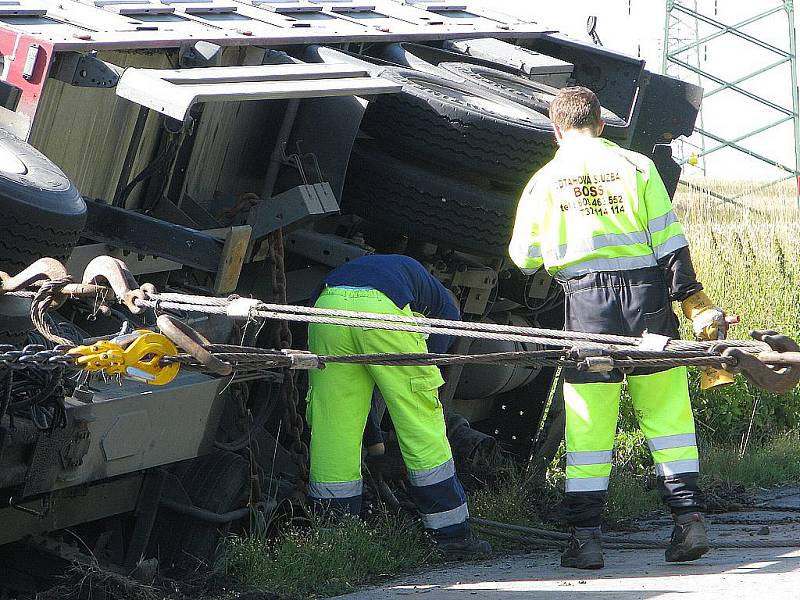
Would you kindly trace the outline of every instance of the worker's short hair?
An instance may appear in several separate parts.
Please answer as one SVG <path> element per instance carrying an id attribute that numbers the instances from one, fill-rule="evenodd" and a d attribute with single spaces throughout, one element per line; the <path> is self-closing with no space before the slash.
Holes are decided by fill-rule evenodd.
<path id="1" fill-rule="evenodd" d="M 593 91 L 584 87 L 567 87 L 561 89 L 549 106 L 549 119 L 563 131 L 577 129 L 590 129 L 597 133 L 602 122 L 601 115 L 601 106 L 599 100 Z"/>

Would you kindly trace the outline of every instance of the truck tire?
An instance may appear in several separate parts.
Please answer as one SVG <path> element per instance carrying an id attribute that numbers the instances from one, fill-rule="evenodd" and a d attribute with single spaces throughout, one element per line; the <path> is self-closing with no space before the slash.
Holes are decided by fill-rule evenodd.
<path id="1" fill-rule="evenodd" d="M 0 129 L 0 231 L 0 269 L 13 275 L 38 258 L 49 256 L 63 261 L 67 258 L 78 239 L 86 221 L 86 206 L 78 191 L 60 169 L 39 151 L 7 131 Z"/>
<path id="2" fill-rule="evenodd" d="M 382 151 L 373 143 L 362 143 L 355 146 L 351 157 L 342 205 L 342 210 L 389 228 L 403 232 L 413 238 L 444 244 L 452 248 L 488 256 L 505 256 L 510 238 L 517 202 L 515 197 L 468 184 L 390 156 Z"/>
<path id="3" fill-rule="evenodd" d="M 77 241 L 86 220 L 86 206 L 80 195 L 61 170 L 42 154 L 28 144 L 0 128 L 0 231 L 0 270 L 14 275 L 39 258 L 49 255 L 64 262 Z M 16 298 L 3 298 L 0 302 L 0 343 L 23 344 L 31 325 L 29 317 L 29 302 Z"/>
<path id="4" fill-rule="evenodd" d="M 533 109 L 544 115 L 548 115 L 550 104 L 559 90 L 551 86 L 537 82 L 527 78 L 497 69 L 468 63 L 444 62 L 439 67 L 474 84 L 479 85 L 496 94 Z M 627 127 L 626 121 L 609 110 L 602 108 L 602 117 L 606 124 L 606 134 L 610 137 L 617 138 L 625 136 L 620 130 Z"/>
<path id="5" fill-rule="evenodd" d="M 436 164 L 448 166 L 497 181 L 519 186 L 524 185 L 535 171 L 551 159 L 556 149 L 552 126 L 549 119 L 536 111 L 490 92 L 481 86 L 407 69 L 391 68 L 382 72 L 380 76 L 402 84 L 404 89 L 400 93 L 380 95 L 369 103 L 361 128 L 385 147 L 398 148 Z"/>
<path id="6" fill-rule="evenodd" d="M 243 506 L 249 494 L 250 470 L 248 462 L 241 455 L 216 449 L 211 453 L 177 465 L 172 471 L 187 494 L 189 500 L 196 507 L 216 513 L 225 513 Z M 230 531 L 232 524 L 220 525 L 203 522 L 161 507 L 158 514 L 151 543 L 152 555 L 158 557 L 162 567 L 183 570 L 192 570 L 200 566 L 213 566 L 221 538 Z"/>
<path id="7" fill-rule="evenodd" d="M 25 345 L 29 331 L 33 328 L 30 317 L 31 303 L 31 299 L 11 296 L 0 296 L 0 344 L 11 344 L 18 347 Z"/>

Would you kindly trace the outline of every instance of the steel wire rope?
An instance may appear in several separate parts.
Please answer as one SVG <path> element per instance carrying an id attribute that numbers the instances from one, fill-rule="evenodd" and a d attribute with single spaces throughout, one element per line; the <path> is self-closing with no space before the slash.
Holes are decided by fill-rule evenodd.
<path id="1" fill-rule="evenodd" d="M 363 327 L 394 331 L 486 339 L 534 343 L 544 346 L 586 349 L 602 349 L 605 344 L 579 340 L 559 339 L 552 337 L 538 337 L 526 335 L 497 333 L 473 328 L 456 328 L 406 324 L 381 320 L 385 315 L 362 313 L 371 316 L 370 321 L 360 317 L 350 318 L 329 317 L 313 314 L 299 314 L 291 312 L 278 312 L 255 310 L 250 315 L 261 318 L 352 327 Z M 157 299 L 153 300 L 137 300 L 137 305 L 147 308 L 225 315 L 228 311 L 222 306 L 192 305 Z M 672 342 L 673 346 L 662 351 L 665 357 L 676 351 L 706 351 L 711 356 L 720 356 L 710 352 L 714 342 L 688 342 L 676 340 Z M 753 353 L 765 351 L 769 348 L 766 344 L 731 339 L 726 345 L 737 347 Z M 613 350 L 624 352 L 635 352 L 636 345 L 625 345 L 618 347 L 613 344 L 606 344 Z M 627 338 L 638 341 L 640 338 Z M 419 318 L 420 323 L 427 320 Z M 458 322 L 444 321 L 449 324 Z M 570 334 L 574 332 L 559 332 Z"/>
<path id="2" fill-rule="evenodd" d="M 502 532 L 509 532 L 508 536 L 498 536 L 506 539 L 517 538 L 513 541 L 525 542 L 529 539 L 537 543 L 557 541 L 566 541 L 570 536 L 565 533 L 504 523 L 475 517 L 470 517 L 470 523 L 489 533 L 496 529 Z M 783 548 L 800 547 L 800 540 L 794 539 L 784 540 L 758 540 L 750 541 L 746 540 L 731 542 L 710 541 L 711 548 L 719 549 L 732 549 Z M 603 538 L 604 546 L 609 548 L 626 549 L 662 549 L 666 547 L 666 542 L 653 538 L 619 538 L 606 534 Z"/>
<path id="3" fill-rule="evenodd" d="M 642 342 L 642 338 L 622 336 L 484 323 L 457 321 L 400 315 L 336 310 L 294 305 L 281 305 L 257 303 L 249 313 L 253 317 L 279 320 L 358 327 L 363 327 L 415 333 L 439 334 L 474 338 L 524 342 L 550 346 L 595 348 L 603 344 L 636 348 Z M 213 314 L 227 314 L 232 300 L 228 299 L 170 293 L 154 295 L 144 300 L 137 300 L 137 304 L 147 308 L 156 308 Z M 718 342 L 671 340 L 666 343 L 665 352 L 678 351 L 710 351 Z M 762 342 L 743 340 L 724 340 L 726 347 L 738 347 L 754 353 L 771 350 L 769 346 Z"/>
<path id="4" fill-rule="evenodd" d="M 271 313 L 287 313 L 295 315 L 312 315 L 397 323 L 405 323 L 417 326 L 437 326 L 470 331 L 482 331 L 571 340 L 580 340 L 618 345 L 638 346 L 643 338 L 606 334 L 601 334 L 487 323 L 459 321 L 402 315 L 328 309 L 298 305 L 281 305 L 261 302 L 254 306 L 253 314 L 260 317 L 262 313 L 270 314 L 270 318 L 275 318 Z M 174 302 L 213 307 L 229 306 L 234 299 L 219 298 L 171 293 L 153 295 L 152 299 L 159 299 L 166 303 Z M 714 346 L 717 342 L 676 340 L 670 340 L 667 345 L 668 349 L 683 350 L 707 350 Z M 748 340 L 725 340 L 726 345 L 731 346 L 771 350 L 767 344 Z"/>

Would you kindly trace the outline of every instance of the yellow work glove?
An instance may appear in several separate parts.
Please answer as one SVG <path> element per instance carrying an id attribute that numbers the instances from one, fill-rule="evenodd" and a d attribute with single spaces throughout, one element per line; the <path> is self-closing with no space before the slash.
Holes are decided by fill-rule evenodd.
<path id="1" fill-rule="evenodd" d="M 725 312 L 714 304 L 702 290 L 686 298 L 681 304 L 684 314 L 692 323 L 694 332 L 698 340 L 705 341 L 722 340 L 726 338 L 728 326 Z M 704 390 L 731 385 L 735 380 L 735 375 L 727 371 L 708 367 L 701 372 L 700 388 Z"/>

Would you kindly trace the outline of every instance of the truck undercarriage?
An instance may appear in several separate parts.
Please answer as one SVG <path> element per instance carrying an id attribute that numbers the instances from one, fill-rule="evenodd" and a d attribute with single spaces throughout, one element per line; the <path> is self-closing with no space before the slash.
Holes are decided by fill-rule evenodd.
<path id="1" fill-rule="evenodd" d="M 376 252 L 405 253 L 419 260 L 458 296 L 465 321 L 560 329 L 563 324 L 562 296 L 544 272 L 526 277 L 507 261 L 506 249 L 518 196 L 532 173 L 552 156 L 555 146 L 546 108 L 559 87 L 578 84 L 594 89 L 603 104 L 608 138 L 652 157 L 673 193 L 681 170 L 671 158 L 669 141 L 692 132 L 702 93 L 697 87 L 647 71 L 643 61 L 569 39 L 539 25 L 456 2 L 380 0 L 239 1 L 72 0 L 39 4 L 22 0 L 0 6 L 0 270 L 14 275 L 43 255 L 65 261 L 67 272 L 79 280 L 112 280 L 114 269 L 91 272 L 94 258 L 108 256 L 124 260 L 137 280 L 161 290 L 219 296 L 237 295 L 274 303 L 309 304 L 325 273 L 349 260 Z M 227 379 L 188 371 L 161 388 L 127 380 L 75 379 L 56 391 L 62 411 L 36 411 L 22 401 L 0 415 L 0 545 L 23 541 L 52 553 L 46 534 L 78 526 L 96 556 L 131 570 L 143 558 L 158 557 L 164 566 L 211 560 L 220 533 L 240 527 L 255 515 L 265 520 L 302 478 L 304 378 L 277 370 L 254 378 Z M 449 437 L 463 469 L 495 444 L 522 461 L 551 458 L 563 434 L 554 367 L 457 365 L 446 368 L 442 400 L 449 413 Z M 154 311 L 103 310 L 78 297 L 65 302 L 52 317 L 52 328 L 78 343 L 156 324 Z M 270 322 L 260 329 L 213 315 L 192 315 L 188 322 L 214 344 L 304 348 L 304 327 Z M 31 333 L 30 300 L 0 294 L 0 342 L 18 345 L 43 342 Z M 459 338 L 454 354 L 536 350 L 532 343 Z M 43 381 L 18 381 L 42 392 Z M 30 392 L 7 385 L 11 398 Z"/>

